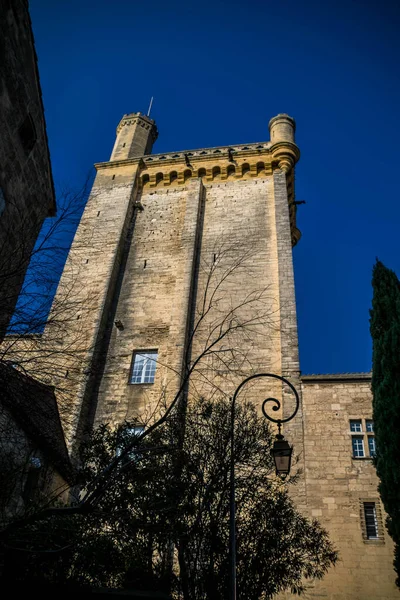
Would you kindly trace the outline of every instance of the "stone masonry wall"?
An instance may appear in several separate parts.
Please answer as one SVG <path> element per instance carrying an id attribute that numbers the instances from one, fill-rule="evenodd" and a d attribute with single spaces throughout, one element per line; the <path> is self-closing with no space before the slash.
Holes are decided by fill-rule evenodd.
<path id="1" fill-rule="evenodd" d="M 104 375 L 99 390 L 96 423 L 109 422 L 115 425 L 137 417 L 145 421 L 172 401 L 179 384 L 187 321 L 187 309 L 189 301 L 197 231 L 203 192 L 201 179 L 194 179 L 187 185 L 166 190 L 147 190 L 137 197 L 143 208 L 137 215 L 115 316 L 123 324 L 123 329 L 112 328 Z M 159 356 L 155 384 L 128 385 L 133 351 L 157 349 Z"/>
<path id="2" fill-rule="evenodd" d="M 251 373 L 268 371 L 278 373 L 282 371 L 281 356 L 280 300 L 276 216 L 282 210 L 275 206 L 273 180 L 271 176 L 254 177 L 250 175 L 222 182 L 218 175 L 211 183 L 195 177 L 181 185 L 154 188 L 145 186 L 136 198 L 142 209 L 137 214 L 114 319 L 122 324 L 122 329 L 112 326 L 104 373 L 99 389 L 95 422 L 109 422 L 116 426 L 126 419 L 148 420 L 173 399 L 179 385 L 190 317 L 195 327 L 201 315 L 205 285 L 212 270 L 209 294 L 218 286 L 217 302 L 197 330 L 190 359 L 195 360 L 201 353 L 213 327 L 228 315 L 247 324 L 224 340 L 222 348 L 233 348 L 237 353 L 233 363 L 222 365 L 215 355 L 210 355 L 199 364 L 192 380 L 191 392 L 202 395 L 219 392 L 229 395 L 243 378 Z M 159 356 L 154 384 L 129 384 L 133 351 L 157 350 Z M 286 223 L 289 233 L 290 264 L 281 266 L 282 273 L 291 273 L 291 253 L 290 230 L 286 196 Z M 269 382 L 268 393 L 280 399 L 282 389 L 274 382 Z M 266 389 L 259 386 L 246 394 L 259 401 Z M 297 353 L 297 339 L 291 337 L 292 355 Z"/>
<path id="3" fill-rule="evenodd" d="M 316 517 L 328 531 L 340 554 L 338 563 L 321 582 L 317 582 L 309 594 L 310 598 L 327 598 L 334 600 L 395 600 L 399 593 L 395 585 L 395 574 L 392 566 L 393 556 L 393 543 L 383 525 L 385 518 L 377 489 L 378 482 L 371 458 L 353 458 L 350 428 L 350 419 L 361 419 L 366 453 L 368 457 L 368 446 L 365 431 L 365 419 L 372 419 L 372 398 L 369 377 L 352 380 L 332 375 L 324 381 L 312 376 L 303 379 L 304 435 L 305 474 L 307 497 L 307 510 L 310 517 Z M 365 540 L 363 534 L 363 517 L 360 503 L 370 500 L 377 504 L 378 527 L 381 535 L 379 540 Z"/>
<path id="4" fill-rule="evenodd" d="M 0 340 L 4 333 L 16 302 L 33 247 L 44 219 L 55 212 L 55 200 L 36 56 L 27 2 L 23 0 L 15 0 L 11 2 L 2 1 L 0 12 L 0 53 L 1 59 L 0 90 L 0 269 L 2 284 L 0 291 Z"/>
<path id="5" fill-rule="evenodd" d="M 60 412 L 67 440 L 70 447 L 82 428 L 87 427 L 92 409 L 92 392 L 98 378 L 103 347 L 102 342 L 116 283 L 122 252 L 134 212 L 133 195 L 137 167 L 131 165 L 128 169 L 120 168 L 118 172 L 107 170 L 98 173 L 70 251 L 68 260 L 63 272 L 52 309 L 57 315 L 60 311 L 61 328 L 54 328 L 51 323 L 44 333 L 41 346 L 58 349 L 53 361 L 56 370 L 52 382 L 56 387 Z"/>

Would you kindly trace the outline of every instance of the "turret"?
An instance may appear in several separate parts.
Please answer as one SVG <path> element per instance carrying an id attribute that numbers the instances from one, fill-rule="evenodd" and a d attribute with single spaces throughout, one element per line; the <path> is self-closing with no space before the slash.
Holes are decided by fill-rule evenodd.
<path id="1" fill-rule="evenodd" d="M 139 112 L 124 115 L 117 128 L 117 138 L 111 156 L 110 161 L 128 159 L 143 156 L 151 153 L 152 147 L 157 138 L 158 133 L 155 121 L 144 115 Z"/>
<path id="2" fill-rule="evenodd" d="M 293 118 L 286 114 L 279 114 L 272 118 L 269 123 L 270 139 L 272 144 L 271 149 L 274 157 L 278 160 L 280 168 L 286 172 L 289 172 L 299 158 L 300 155 L 299 150 L 295 143 L 295 122 Z"/>

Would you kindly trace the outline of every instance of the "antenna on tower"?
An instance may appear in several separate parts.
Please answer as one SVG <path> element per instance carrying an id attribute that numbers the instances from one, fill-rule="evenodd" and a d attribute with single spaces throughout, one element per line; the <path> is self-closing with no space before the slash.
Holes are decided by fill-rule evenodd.
<path id="1" fill-rule="evenodd" d="M 147 114 L 148 118 L 150 115 L 150 114 L 153 102 L 153 97 L 151 97 L 151 98 L 148 111 Z"/>

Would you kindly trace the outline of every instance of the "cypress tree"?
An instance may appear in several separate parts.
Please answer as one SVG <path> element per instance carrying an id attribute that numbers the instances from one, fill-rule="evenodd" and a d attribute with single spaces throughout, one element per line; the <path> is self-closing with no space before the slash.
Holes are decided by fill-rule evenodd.
<path id="1" fill-rule="evenodd" d="M 377 260 L 373 270 L 373 295 L 370 325 L 373 344 L 373 372 L 372 376 L 373 414 L 377 452 L 375 462 L 377 473 L 380 480 L 379 493 L 388 516 L 386 524 L 389 532 L 395 543 L 394 567 L 397 574 L 396 584 L 400 588 L 400 282 L 395 273 Z"/>

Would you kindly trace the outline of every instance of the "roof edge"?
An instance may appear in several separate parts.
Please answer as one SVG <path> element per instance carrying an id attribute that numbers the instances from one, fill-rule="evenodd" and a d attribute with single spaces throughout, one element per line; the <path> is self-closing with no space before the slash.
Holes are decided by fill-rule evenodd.
<path id="1" fill-rule="evenodd" d="M 305 383 L 338 382 L 348 382 L 371 381 L 372 377 L 372 372 L 360 372 L 356 373 L 348 373 L 314 374 L 302 374 L 300 377 L 301 381 Z"/>

